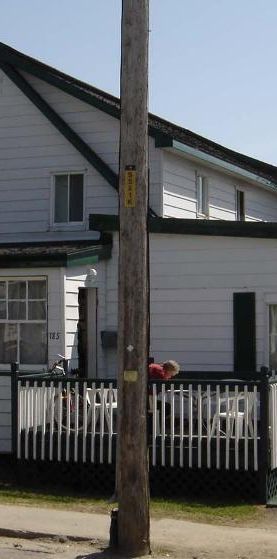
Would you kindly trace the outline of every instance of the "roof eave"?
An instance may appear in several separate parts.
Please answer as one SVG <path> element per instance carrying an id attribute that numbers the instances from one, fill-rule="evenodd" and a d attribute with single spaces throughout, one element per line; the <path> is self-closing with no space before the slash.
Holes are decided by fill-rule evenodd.
<path id="1" fill-rule="evenodd" d="M 149 232 L 157 234 L 191 235 L 212 236 L 242 237 L 251 238 L 277 239 L 277 223 L 273 222 L 245 222 L 235 221 L 187 219 L 173 218 L 165 218 L 155 217 L 149 219 Z M 92 214 L 89 220 L 91 230 L 97 230 L 103 232 L 111 232 L 119 230 L 119 217 L 116 215 Z"/>
<path id="2" fill-rule="evenodd" d="M 37 248 L 40 243 L 27 243 L 17 244 L 17 248 L 21 248 L 22 254 L 0 254 L 0 269 L 6 268 L 43 267 L 69 267 L 85 265 L 90 265 L 111 257 L 112 249 L 112 235 L 102 234 L 102 244 L 96 243 L 79 249 L 68 247 L 68 250 L 64 250 L 59 253 L 55 253 L 55 248 L 58 244 L 53 243 L 53 251 L 50 247 L 50 251 L 46 254 L 31 253 L 32 248 Z M 10 248 L 6 245 L 3 245 L 4 248 Z"/>
<path id="3" fill-rule="evenodd" d="M 174 151 L 185 156 L 194 161 L 200 161 L 213 168 L 218 169 L 222 169 L 230 175 L 234 175 L 238 177 L 261 186 L 276 193 L 277 185 L 276 183 L 265 178 L 244 168 L 214 156 L 176 140 L 170 136 L 161 135 L 156 138 L 155 147 L 163 148 L 170 152 Z"/>

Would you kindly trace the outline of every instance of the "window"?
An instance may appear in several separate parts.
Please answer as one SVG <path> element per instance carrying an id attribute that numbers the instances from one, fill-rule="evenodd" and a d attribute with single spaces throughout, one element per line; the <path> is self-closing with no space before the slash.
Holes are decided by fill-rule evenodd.
<path id="1" fill-rule="evenodd" d="M 208 183 L 207 178 L 200 175 L 196 175 L 197 205 L 197 215 L 202 216 L 208 216 L 209 212 L 208 188 Z"/>
<path id="2" fill-rule="evenodd" d="M 245 219 L 245 195 L 243 191 L 239 190 L 237 190 L 236 193 L 236 219 L 240 221 L 244 221 Z"/>
<path id="3" fill-rule="evenodd" d="M 84 174 L 63 174 L 55 175 L 54 180 L 54 223 L 59 224 L 74 223 L 83 222 L 83 208 Z"/>
<path id="4" fill-rule="evenodd" d="M 269 367 L 273 370 L 277 370 L 277 304 L 270 304 L 269 307 Z"/>
<path id="5" fill-rule="evenodd" d="M 38 279 L 16 279 L 8 280 L 0 279 L 0 364 L 9 364 L 13 361 L 17 361 L 21 364 L 32 365 L 41 365 L 47 363 L 47 303 L 46 280 Z"/>

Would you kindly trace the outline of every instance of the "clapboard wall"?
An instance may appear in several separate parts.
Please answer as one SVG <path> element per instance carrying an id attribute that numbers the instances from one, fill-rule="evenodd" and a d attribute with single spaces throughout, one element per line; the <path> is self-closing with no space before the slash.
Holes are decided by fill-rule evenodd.
<path id="1" fill-rule="evenodd" d="M 276 194 L 262 187 L 248 182 L 242 179 L 204 165 L 200 163 L 190 161 L 187 157 L 165 151 L 163 155 L 163 201 L 165 217 L 188 218 L 196 219 L 197 215 L 196 190 L 196 173 L 206 177 L 209 185 L 209 219 L 236 220 L 236 189 L 243 190 L 245 194 L 246 221 L 277 221 L 277 189 Z"/>
<path id="2" fill-rule="evenodd" d="M 256 333 L 257 367 L 268 364 L 268 303 L 277 302 L 277 240 L 263 239 L 151 234 L 150 242 L 151 304 L 150 308 L 151 336 L 150 354 L 158 361 L 169 359 L 176 359 L 184 370 L 221 371 L 232 371 L 234 366 L 233 329 L 233 293 L 254 292 L 256 304 Z M 117 330 L 117 260 L 118 252 L 117 235 L 114 236 L 113 259 L 107 262 L 106 286 L 106 329 Z M 114 376 L 117 370 L 116 351 L 111 349 L 106 352 L 107 362 L 106 376 Z"/>
<path id="3" fill-rule="evenodd" d="M 117 173 L 119 172 L 119 148 L 120 126 L 119 120 L 100 110 L 36 78 L 25 73 L 24 76 L 35 89 L 77 134 L 96 152 L 99 157 Z M 118 205 L 117 194 L 107 182 L 94 170 L 94 182 L 89 184 L 87 194 L 87 216 L 91 213 L 116 213 Z M 155 148 L 154 138 L 149 138 L 150 194 L 150 205 L 157 213 L 161 213 L 161 150 Z"/>
<path id="4" fill-rule="evenodd" d="M 0 225 L 1 241 L 14 240 L 21 233 L 21 240 L 32 238 L 33 233 L 47 234 L 47 238 L 57 239 L 70 233 L 77 237 L 94 237 L 89 231 L 88 222 L 90 213 L 116 213 L 118 206 L 118 196 L 116 191 L 62 135 L 4 73 L 0 69 Z M 119 120 L 95 108 L 28 74 L 23 76 L 49 104 L 90 147 L 117 173 L 119 161 Z M 66 225 L 63 232 L 54 228 L 51 222 L 51 207 L 53 203 L 53 175 L 59 172 L 82 172 L 85 176 L 85 220 L 82 226 Z M 161 177 L 160 150 L 156 149 L 151 137 L 149 147 L 151 174 L 150 203 L 157 212 L 161 214 Z"/>

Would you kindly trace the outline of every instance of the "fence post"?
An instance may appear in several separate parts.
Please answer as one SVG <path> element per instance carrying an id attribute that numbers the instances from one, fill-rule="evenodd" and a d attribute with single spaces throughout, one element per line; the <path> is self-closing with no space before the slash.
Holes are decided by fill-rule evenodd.
<path id="1" fill-rule="evenodd" d="M 12 423 L 12 453 L 15 458 L 17 454 L 17 448 L 18 414 L 18 384 L 19 366 L 19 362 L 11 362 L 11 401 Z"/>
<path id="2" fill-rule="evenodd" d="M 260 402 L 260 435 L 259 458 L 260 495 L 260 499 L 262 503 L 266 503 L 267 499 L 267 482 L 270 452 L 269 437 L 269 384 L 270 372 L 267 367 L 261 367 L 261 379 Z"/>
<path id="3" fill-rule="evenodd" d="M 63 359 L 63 363 L 62 361 L 64 371 L 66 375 L 68 372 L 68 359 Z"/>

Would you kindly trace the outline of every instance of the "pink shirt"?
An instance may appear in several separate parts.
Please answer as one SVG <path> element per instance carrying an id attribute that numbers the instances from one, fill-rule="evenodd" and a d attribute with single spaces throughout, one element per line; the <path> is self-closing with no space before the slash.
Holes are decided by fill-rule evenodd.
<path id="1" fill-rule="evenodd" d="M 172 375 L 168 372 L 164 370 L 162 366 L 158 364 L 153 363 L 149 365 L 149 378 L 150 380 L 159 379 L 165 380 L 170 379 Z"/>

